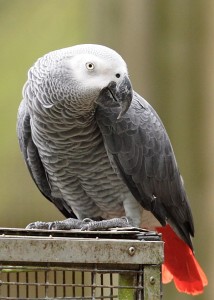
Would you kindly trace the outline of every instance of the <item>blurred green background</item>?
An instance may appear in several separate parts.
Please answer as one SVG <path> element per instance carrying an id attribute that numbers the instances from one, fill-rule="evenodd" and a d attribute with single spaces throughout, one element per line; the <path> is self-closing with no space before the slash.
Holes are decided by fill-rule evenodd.
<path id="1" fill-rule="evenodd" d="M 167 0 L 158 1 L 152 0 L 44 0 L 0 0 L 0 96 L 0 198 L 1 202 L 0 219 L 0 227 L 23 227 L 35 220 L 49 220 L 62 219 L 62 215 L 41 195 L 31 180 L 20 153 L 15 132 L 17 111 L 21 98 L 21 91 L 27 75 L 27 71 L 37 58 L 52 50 L 82 43 L 92 43 L 103 44 L 112 48 L 120 53 L 128 64 L 130 76 L 135 90 L 143 96 L 155 107 L 162 119 L 171 139 L 190 200 L 195 220 L 196 234 L 194 241 L 196 255 L 208 275 L 209 285 L 197 299 L 209 300 L 213 299 L 214 271 L 213 253 L 214 249 L 213 234 L 213 226 L 214 204 L 213 200 L 214 156 L 214 139 L 212 135 L 214 126 L 214 37 L 214 1 L 180 0 L 173 1 Z M 178 293 L 172 284 L 164 287 L 164 299 L 185 300 L 192 299 L 192 297 Z"/>

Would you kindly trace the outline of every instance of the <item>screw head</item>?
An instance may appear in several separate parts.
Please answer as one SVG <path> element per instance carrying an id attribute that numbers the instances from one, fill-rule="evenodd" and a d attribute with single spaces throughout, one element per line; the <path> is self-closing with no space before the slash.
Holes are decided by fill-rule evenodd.
<path id="1" fill-rule="evenodd" d="M 128 250 L 129 255 L 132 256 L 135 254 L 135 248 L 134 247 L 130 247 Z"/>
<path id="2" fill-rule="evenodd" d="M 150 282 L 150 284 L 154 285 L 155 283 L 155 279 L 152 275 L 149 280 Z"/>

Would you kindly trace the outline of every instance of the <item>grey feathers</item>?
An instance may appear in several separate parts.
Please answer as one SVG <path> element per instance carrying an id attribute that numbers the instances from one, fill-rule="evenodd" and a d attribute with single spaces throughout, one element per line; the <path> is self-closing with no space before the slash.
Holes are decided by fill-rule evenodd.
<path id="1" fill-rule="evenodd" d="M 96 45 L 80 45 L 69 48 L 54 51 L 39 59 L 29 71 L 28 78 L 23 91 L 23 98 L 18 115 L 17 131 L 21 150 L 31 175 L 37 186 L 44 196 L 54 203 L 57 207 L 66 217 L 91 218 L 102 218 L 119 217 L 125 214 L 133 219 L 135 225 L 139 226 L 142 222 L 141 207 L 152 212 L 158 221 L 163 225 L 169 223 L 180 236 L 192 247 L 190 237 L 194 232 L 192 216 L 175 158 L 166 130 L 153 108 L 132 89 L 126 64 L 119 54 L 107 47 Z"/>
<path id="2" fill-rule="evenodd" d="M 183 228 L 187 226 L 189 232 L 194 236 L 194 228 L 189 205 L 170 141 L 163 125 L 153 108 L 142 98 L 138 94 L 134 93 L 131 106 L 127 112 L 121 120 L 116 120 L 116 112 L 98 107 L 96 117 L 98 124 L 103 136 L 106 149 L 111 153 L 123 179 L 136 199 L 139 201 L 144 208 L 152 212 L 162 225 L 166 225 L 167 222 L 178 228 L 186 242 L 190 243 L 189 236 Z"/>

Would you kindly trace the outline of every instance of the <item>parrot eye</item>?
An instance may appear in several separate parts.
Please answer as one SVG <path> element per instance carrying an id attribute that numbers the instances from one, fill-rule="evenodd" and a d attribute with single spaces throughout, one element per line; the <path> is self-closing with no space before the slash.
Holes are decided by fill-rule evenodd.
<path id="1" fill-rule="evenodd" d="M 120 78 L 120 74 L 118 72 L 115 76 L 118 78 Z"/>
<path id="2" fill-rule="evenodd" d="M 91 62 L 87 62 L 86 64 L 86 68 L 89 70 L 93 70 L 95 67 L 95 65 Z"/>

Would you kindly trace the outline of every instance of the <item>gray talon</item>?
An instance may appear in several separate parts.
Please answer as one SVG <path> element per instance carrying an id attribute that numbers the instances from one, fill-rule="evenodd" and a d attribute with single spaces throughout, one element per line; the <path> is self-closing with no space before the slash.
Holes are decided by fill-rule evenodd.
<path id="1" fill-rule="evenodd" d="M 107 220 L 95 221 L 89 218 L 86 218 L 82 220 L 74 219 L 70 218 L 62 221 L 44 222 L 39 221 L 31 223 L 26 226 L 26 229 L 34 229 L 55 230 L 66 230 L 77 229 L 81 229 L 81 231 L 87 231 L 106 230 L 111 228 L 122 227 L 127 227 L 132 226 L 132 221 L 130 218 L 126 217 L 121 217 L 123 218 L 115 218 Z"/>

